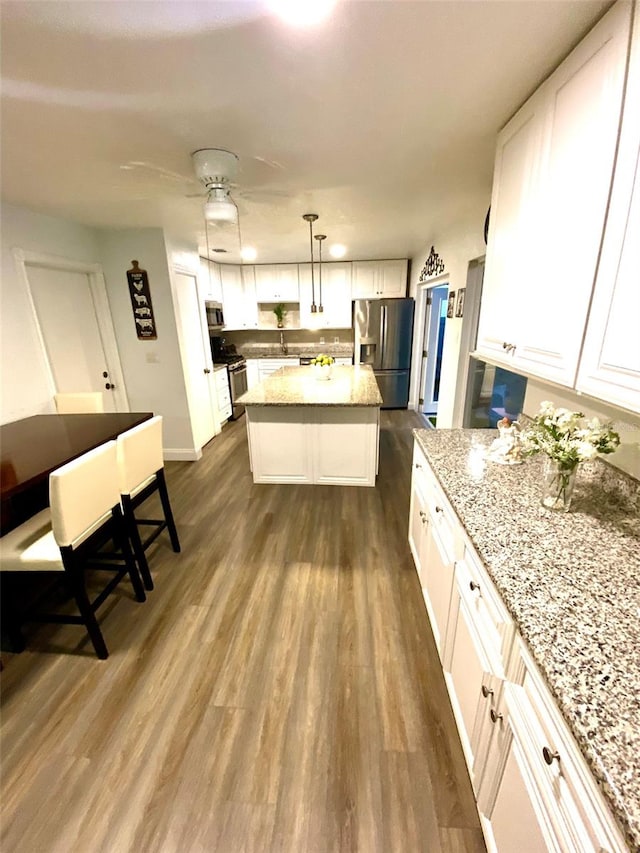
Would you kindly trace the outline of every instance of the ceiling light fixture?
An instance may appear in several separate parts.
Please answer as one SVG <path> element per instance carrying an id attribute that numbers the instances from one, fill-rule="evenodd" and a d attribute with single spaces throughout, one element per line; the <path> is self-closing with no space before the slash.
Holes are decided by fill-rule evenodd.
<path id="1" fill-rule="evenodd" d="M 209 191 L 204 207 L 204 216 L 206 221 L 211 222 L 225 222 L 234 224 L 238 222 L 238 211 L 234 202 L 230 197 L 228 188 L 224 187 L 215 187 Z"/>
<path id="2" fill-rule="evenodd" d="M 326 239 L 326 235 L 322 234 L 316 234 L 315 237 L 319 244 L 319 296 L 318 313 L 323 313 L 322 296 L 322 241 Z"/>
<path id="3" fill-rule="evenodd" d="M 320 23 L 328 17 L 336 3 L 336 0 L 271 0 L 270 7 L 284 22 L 292 26 L 301 27 L 312 26 Z"/>
<path id="4" fill-rule="evenodd" d="M 330 255 L 335 258 L 342 258 L 346 254 L 347 248 L 342 244 L 333 244 L 329 250 Z"/>
<path id="5" fill-rule="evenodd" d="M 311 272 L 312 297 L 311 312 L 312 314 L 317 313 L 317 307 L 315 301 L 314 269 L 313 242 L 313 224 L 318 218 L 318 214 L 305 214 L 302 218 L 309 223 L 310 235 Z"/>
<path id="6" fill-rule="evenodd" d="M 257 250 L 252 247 L 244 247 L 242 250 L 241 256 L 244 261 L 250 262 L 255 260 L 257 256 Z"/>

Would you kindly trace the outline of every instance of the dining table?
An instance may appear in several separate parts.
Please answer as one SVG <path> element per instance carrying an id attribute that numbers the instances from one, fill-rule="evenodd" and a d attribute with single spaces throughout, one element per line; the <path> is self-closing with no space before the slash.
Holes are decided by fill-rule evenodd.
<path id="1" fill-rule="evenodd" d="M 1 502 L 0 533 L 4 535 L 47 506 L 49 502 L 49 475 L 54 470 L 153 417 L 153 412 L 122 412 L 118 413 L 46 414 L 27 417 L 0 426 L 0 496 Z M 18 651 L 18 642 L 9 638 L 3 627 L 1 645 L 5 650 Z M 0 571 L 2 583 L 3 617 L 7 619 L 7 580 Z"/>

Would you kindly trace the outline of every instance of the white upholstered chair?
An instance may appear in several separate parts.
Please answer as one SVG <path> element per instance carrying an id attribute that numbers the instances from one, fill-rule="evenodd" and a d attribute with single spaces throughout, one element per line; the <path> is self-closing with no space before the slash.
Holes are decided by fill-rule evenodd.
<path id="1" fill-rule="evenodd" d="M 162 416 L 156 416 L 118 436 L 117 443 L 121 501 L 128 533 L 143 581 L 148 591 L 154 588 L 145 552 L 149 546 L 166 527 L 174 552 L 180 552 L 180 544 L 171 508 L 164 472 L 162 433 Z M 164 515 L 164 519 L 144 519 L 136 516 L 135 512 L 156 490 L 159 494 Z M 140 535 L 140 526 L 151 526 L 154 530 L 143 540 Z"/>
<path id="2" fill-rule="evenodd" d="M 118 479 L 116 441 L 111 441 L 62 466 L 50 475 L 50 506 L 0 538 L 0 565 L 3 572 L 25 573 L 32 572 L 63 572 L 81 615 L 45 614 L 30 610 L 22 614 L 21 621 L 45 621 L 85 625 L 98 657 L 104 659 L 109 655 L 95 612 L 124 576 L 128 575 L 138 601 L 145 601 L 145 595 L 128 539 L 121 509 Z M 90 602 L 85 582 L 85 568 L 107 569 L 114 575 L 95 599 Z M 118 550 L 103 558 L 96 552 L 111 538 Z"/>
<path id="3" fill-rule="evenodd" d="M 78 392 L 76 393 L 59 393 L 54 396 L 56 408 L 58 414 L 84 413 L 100 413 L 104 412 L 103 392 Z"/>

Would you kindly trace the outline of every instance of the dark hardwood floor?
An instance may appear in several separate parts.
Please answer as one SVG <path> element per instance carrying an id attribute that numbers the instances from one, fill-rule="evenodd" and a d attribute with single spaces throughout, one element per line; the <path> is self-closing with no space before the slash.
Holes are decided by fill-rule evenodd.
<path id="1" fill-rule="evenodd" d="M 175 556 L 164 534 L 149 553 L 156 589 L 139 605 L 123 584 L 99 613 L 111 657 L 98 662 L 81 627 L 29 625 L 27 653 L 2 656 L 2 818 L 0 848 L 4 853 L 86 853 L 256 851 L 398 853 L 484 850 L 472 793 L 407 540 L 412 427 L 422 425 L 415 414 L 395 411 L 382 413 L 380 474 L 376 489 L 323 486 L 252 485 L 244 420 L 229 425 L 206 449 L 200 463 L 167 463 L 168 482 L 183 551 Z"/>

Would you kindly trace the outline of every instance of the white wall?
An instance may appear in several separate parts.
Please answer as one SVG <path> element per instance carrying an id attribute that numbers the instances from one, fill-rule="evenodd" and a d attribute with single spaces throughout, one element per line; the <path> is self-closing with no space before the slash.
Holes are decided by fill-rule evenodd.
<path id="1" fill-rule="evenodd" d="M 538 412 L 542 401 L 550 401 L 557 407 L 564 407 L 574 411 L 582 411 L 587 418 L 597 417 L 604 421 L 612 421 L 615 429 L 620 434 L 621 444 L 614 454 L 600 457 L 640 480 L 640 416 L 624 412 L 607 404 L 558 387 L 549 385 L 540 380 L 529 379 L 523 405 L 523 412 L 532 417 Z"/>
<path id="2" fill-rule="evenodd" d="M 28 298 L 26 286 L 19 276 L 12 252 L 16 248 L 39 253 L 55 255 L 69 260 L 97 263 L 99 259 L 96 234 L 93 229 L 57 218 L 39 214 L 17 206 L 1 204 L 2 230 L 0 304 L 0 422 L 5 423 L 36 414 L 55 411 L 45 358 Z"/>
<path id="3" fill-rule="evenodd" d="M 411 277 L 409 295 L 416 298 L 419 277 L 429 255 L 432 245 L 445 265 L 445 272 L 428 283 L 449 284 L 449 291 L 465 288 L 469 262 L 484 254 L 486 248 L 483 235 L 484 223 L 490 196 L 488 191 L 486 197 L 469 204 L 465 219 L 433 234 L 422 252 L 411 259 Z M 455 399 L 462 327 L 464 318 L 453 318 L 446 320 L 437 421 L 438 427 L 447 428 L 461 425 L 455 422 Z M 412 362 L 411 391 L 412 400 L 419 380 L 420 364 L 415 357 Z M 413 335 L 421 335 L 422 330 L 416 327 Z"/>
<path id="4" fill-rule="evenodd" d="M 147 228 L 122 230 L 106 229 L 98 231 L 99 260 L 103 267 L 107 290 L 131 411 L 152 411 L 163 416 L 165 458 L 197 459 L 179 350 L 171 286 L 164 235 L 161 229 Z M 158 340 L 139 340 L 137 336 L 126 275 L 134 259 L 147 271 Z"/>

